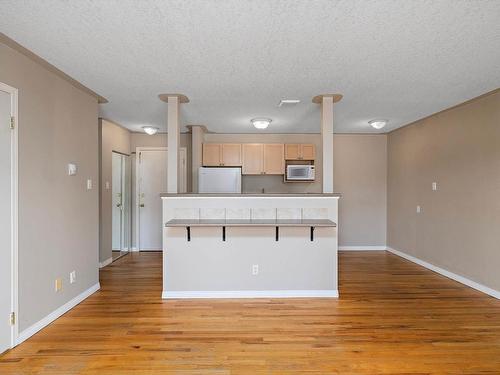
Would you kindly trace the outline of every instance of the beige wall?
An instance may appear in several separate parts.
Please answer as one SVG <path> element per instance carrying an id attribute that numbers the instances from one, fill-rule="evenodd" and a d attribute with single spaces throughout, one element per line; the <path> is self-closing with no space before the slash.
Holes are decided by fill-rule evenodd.
<path id="1" fill-rule="evenodd" d="M 334 180 L 334 190 L 343 194 L 339 202 L 339 246 L 386 246 L 386 228 L 387 218 L 386 214 L 387 200 L 387 135 L 358 135 L 336 134 L 333 142 Z"/>
<path id="2" fill-rule="evenodd" d="M 103 262 L 112 257 L 112 159 L 112 152 L 115 151 L 126 154 L 130 154 L 131 148 L 130 132 L 126 129 L 111 122 L 103 119 L 99 119 L 100 131 L 100 176 L 100 240 L 99 261 Z M 106 189 L 106 182 L 109 182 L 109 189 Z"/>
<path id="3" fill-rule="evenodd" d="M 388 137 L 388 246 L 497 290 L 500 290 L 500 247 L 500 91 L 492 94 L 425 119 L 390 133 Z M 432 182 L 438 182 L 438 191 L 431 191 Z M 416 214 L 416 205 L 421 205 L 422 213 Z"/>
<path id="4" fill-rule="evenodd" d="M 386 188 L 387 160 L 387 135 L 334 135 L 333 139 L 334 151 L 334 191 L 341 193 L 342 197 L 339 201 L 339 246 L 386 246 L 386 204 L 387 192 Z M 315 161 L 317 176 L 316 182 L 310 183 L 283 183 L 283 176 L 243 176 L 243 192 L 261 192 L 263 188 L 268 192 L 322 192 L 322 147 L 320 134 L 226 134 L 206 133 L 205 142 L 212 143 L 312 143 L 316 145 L 317 160 Z"/>
<path id="5" fill-rule="evenodd" d="M 98 283 L 98 248 L 99 244 L 98 225 L 98 111 L 97 98 L 79 89 L 27 57 L 0 43 L 0 81 L 17 88 L 19 92 L 19 288 L 19 327 L 21 332 L 86 290 Z M 70 161 L 78 165 L 78 175 L 67 176 L 67 165 Z M 55 278 L 63 279 L 63 289 L 59 293 L 54 291 Z M 69 284 L 69 274 L 73 269 L 77 271 L 77 283 Z M 86 190 L 86 179 L 93 179 L 94 189 Z"/>

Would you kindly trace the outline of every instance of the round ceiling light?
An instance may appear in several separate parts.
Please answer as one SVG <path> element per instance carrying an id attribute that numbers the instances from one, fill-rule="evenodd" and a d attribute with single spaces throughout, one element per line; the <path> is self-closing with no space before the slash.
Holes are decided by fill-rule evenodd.
<path id="1" fill-rule="evenodd" d="M 251 119 L 251 122 L 255 128 L 260 129 L 266 129 L 272 121 L 271 119 L 267 118 L 253 118 L 255 119 Z"/>
<path id="2" fill-rule="evenodd" d="M 149 135 L 153 135 L 157 133 L 159 129 L 159 128 L 151 126 L 143 126 L 142 128 L 146 134 L 147 133 Z"/>
<path id="3" fill-rule="evenodd" d="M 386 125 L 388 121 L 386 120 L 379 119 L 375 119 L 368 122 L 373 128 L 377 129 L 381 129 L 386 126 Z"/>

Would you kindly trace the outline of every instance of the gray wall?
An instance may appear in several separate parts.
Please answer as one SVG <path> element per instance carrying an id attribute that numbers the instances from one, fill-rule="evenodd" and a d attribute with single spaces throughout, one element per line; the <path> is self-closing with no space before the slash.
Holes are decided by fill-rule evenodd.
<path id="1" fill-rule="evenodd" d="M 335 190 L 343 195 L 339 201 L 339 246 L 386 246 L 387 202 L 387 135 L 342 135 L 334 135 L 333 151 L 334 155 L 334 184 Z"/>
<path id="2" fill-rule="evenodd" d="M 103 262 L 112 257 L 112 163 L 112 152 L 116 151 L 130 155 L 130 132 L 126 129 L 111 122 L 103 119 L 99 119 L 100 135 L 100 185 L 100 240 L 99 261 Z M 109 182 L 110 189 L 106 189 L 106 182 Z"/>
<path id="3" fill-rule="evenodd" d="M 500 91 L 430 117 L 390 133 L 388 137 L 388 246 L 497 290 L 500 290 L 500 231 Z M 438 182 L 438 191 L 431 191 L 432 182 Z M 416 205 L 421 205 L 422 213 L 416 214 Z"/>
<path id="4" fill-rule="evenodd" d="M 19 317 L 20 332 L 24 330 L 98 282 L 98 221 L 98 109 L 97 98 L 83 91 L 24 55 L 0 43 L 0 81 L 19 89 Z M 67 176 L 67 165 L 70 161 L 78 165 L 78 175 Z M 63 281 L 63 289 L 59 292 L 54 292 L 54 282 L 59 276 Z M 69 285 L 69 274 L 74 269 L 77 273 L 77 282 Z M 94 181 L 94 189 L 86 191 L 86 181 L 89 177 Z"/>

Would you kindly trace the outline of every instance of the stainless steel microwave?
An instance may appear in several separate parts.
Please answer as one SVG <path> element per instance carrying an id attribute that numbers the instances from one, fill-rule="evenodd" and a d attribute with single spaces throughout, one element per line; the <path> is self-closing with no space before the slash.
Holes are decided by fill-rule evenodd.
<path id="1" fill-rule="evenodd" d="M 315 169 L 314 165 L 288 165 L 286 171 L 286 179 L 288 180 L 307 181 L 311 181 L 315 180 Z"/>

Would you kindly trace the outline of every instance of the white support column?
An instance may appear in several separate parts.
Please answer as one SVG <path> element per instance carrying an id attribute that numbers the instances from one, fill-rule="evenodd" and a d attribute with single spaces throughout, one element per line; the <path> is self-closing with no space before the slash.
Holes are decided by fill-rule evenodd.
<path id="1" fill-rule="evenodd" d="M 192 161 L 192 192 L 197 194 L 198 190 L 198 171 L 202 164 L 202 146 L 204 139 L 204 135 L 207 130 L 205 126 L 201 125 L 191 125 L 187 126 L 191 129 L 192 141 L 191 149 Z"/>
<path id="2" fill-rule="evenodd" d="M 167 178 L 167 193 L 178 193 L 178 163 L 179 157 L 180 135 L 179 112 L 179 101 L 177 97 L 170 97 L 168 101 L 167 129 L 168 137 L 168 155 Z"/>
<path id="3" fill-rule="evenodd" d="M 158 97 L 163 101 L 167 102 L 167 110 L 168 108 L 167 118 L 168 154 L 167 173 L 167 193 L 177 193 L 178 189 L 179 169 L 178 165 L 179 161 L 180 135 L 180 130 L 179 107 L 180 103 L 186 103 L 190 101 L 186 96 L 178 94 L 162 94 Z"/>
<path id="4" fill-rule="evenodd" d="M 313 98 L 313 102 L 321 105 L 321 125 L 322 147 L 322 177 L 323 193 L 334 193 L 333 148 L 333 140 L 334 122 L 333 111 L 334 103 L 339 101 L 342 97 L 342 95 L 336 94 L 327 94 L 323 95 L 320 95 Z"/>

